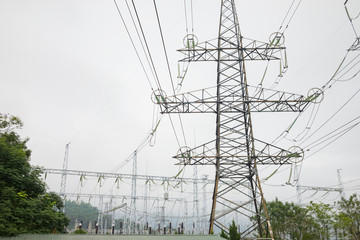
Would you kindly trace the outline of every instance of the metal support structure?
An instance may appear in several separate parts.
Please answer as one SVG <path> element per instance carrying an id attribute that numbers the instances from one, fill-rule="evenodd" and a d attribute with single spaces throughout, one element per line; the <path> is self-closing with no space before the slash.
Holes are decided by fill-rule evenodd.
<path id="1" fill-rule="evenodd" d="M 206 181 L 208 177 L 207 175 L 203 175 L 202 180 L 203 180 L 202 195 L 203 200 L 202 203 L 202 227 L 201 231 L 203 235 L 204 234 L 206 233 L 206 227 L 207 223 L 206 218 L 207 220 L 206 215 L 207 211 L 206 204 Z"/>
<path id="2" fill-rule="evenodd" d="M 67 175 L 80 176 L 87 177 L 94 177 L 106 179 L 108 178 L 119 179 L 128 179 L 132 180 L 134 176 L 133 174 L 124 174 L 116 173 L 98 172 L 91 171 L 73 170 L 69 170 L 55 169 L 46 168 L 42 169 L 43 172 L 49 174 L 58 174 L 62 175 L 65 171 Z M 160 176 L 144 175 L 136 175 L 136 179 L 138 180 L 142 180 L 146 181 L 150 179 L 154 181 L 165 182 L 173 182 L 177 183 L 182 182 L 191 183 L 195 181 L 200 182 L 198 181 L 202 181 L 200 179 L 175 177 Z M 214 184 L 214 180 L 209 179 L 205 182 L 209 184 Z"/>
<path id="3" fill-rule="evenodd" d="M 309 186 L 301 186 L 299 181 L 298 181 L 296 186 L 298 202 L 300 205 L 302 201 L 301 194 L 301 190 L 305 191 L 307 190 L 327 192 L 339 192 L 341 196 L 341 197 L 345 197 L 344 192 L 341 175 L 340 170 L 342 169 L 337 169 L 338 179 L 339 186 L 338 188 L 330 187 Z"/>
<path id="4" fill-rule="evenodd" d="M 68 144 L 67 142 L 65 149 L 65 153 L 63 165 L 63 170 L 61 176 L 61 181 L 60 196 L 63 200 L 64 202 L 64 206 L 62 210 L 64 214 L 65 212 L 65 195 L 64 195 L 66 188 L 66 182 L 68 166 L 68 159 L 69 151 L 69 147 L 70 141 Z"/>
<path id="5" fill-rule="evenodd" d="M 88 198 L 94 199 L 92 198 L 109 199 L 131 199 L 131 195 L 116 195 L 106 194 L 102 194 L 74 193 L 66 193 L 63 195 L 70 197 L 86 198 L 90 199 Z M 163 197 L 145 196 L 141 196 L 139 195 L 135 197 L 139 200 L 145 200 L 145 199 L 150 200 L 154 200 L 161 201 L 165 199 Z M 182 201 L 186 198 L 167 198 L 166 202 L 167 201 L 172 202 L 177 202 Z"/>
<path id="6" fill-rule="evenodd" d="M 343 185 L 341 173 L 341 169 L 337 169 L 338 178 L 339 188 L 341 190 L 340 192 L 341 198 L 345 198 L 344 187 Z"/>
<path id="7" fill-rule="evenodd" d="M 333 191 L 341 193 L 342 191 L 342 189 L 340 188 L 325 187 L 311 186 L 300 186 L 299 184 L 299 189 L 305 190 L 322 191 L 330 192 Z"/>
<path id="8" fill-rule="evenodd" d="M 176 113 L 213 113 L 216 117 L 216 135 L 215 139 L 192 149 L 183 147 L 175 157 L 181 165 L 210 165 L 215 166 L 215 180 L 210 219 L 209 234 L 213 233 L 215 226 L 228 232 L 228 223 L 226 219 L 231 220 L 238 213 L 249 223 L 249 227 L 240 231 L 242 239 L 274 239 L 257 170 L 257 165 L 262 164 L 276 165 L 291 164 L 293 160 L 302 157 L 304 151 L 292 151 L 283 149 L 254 138 L 251 112 L 301 112 L 315 99 L 323 93 L 316 92 L 307 97 L 301 95 L 269 90 L 259 87 L 252 89 L 247 82 L 245 67 L 245 60 L 280 60 L 285 50 L 282 34 L 277 33 L 271 43 L 263 43 L 246 39 L 241 35 L 235 5 L 235 0 L 221 0 L 219 32 L 216 42 L 211 41 L 178 50 L 185 55 L 181 62 L 213 61 L 217 62 L 217 77 L 216 88 L 209 88 L 168 97 L 161 91 L 155 91 L 153 95 L 155 102 L 161 106 L 161 113 L 171 114 Z"/>
<path id="9" fill-rule="evenodd" d="M 198 183 L 199 182 L 195 181 L 193 183 L 193 226 L 192 228 L 195 234 L 197 234 L 199 229 L 199 209 L 198 190 Z M 193 166 L 194 174 L 194 179 L 198 179 L 197 168 L 197 166 L 195 165 Z"/>
<path id="10" fill-rule="evenodd" d="M 136 207 L 136 190 L 137 172 L 137 152 L 135 149 L 134 153 L 133 162 L 132 177 L 131 196 L 131 201 L 130 208 L 132 212 L 130 220 L 130 223 L 132 227 L 132 233 L 135 234 L 136 232 L 136 224 L 137 220 Z M 133 225 L 131 222 L 132 220 L 134 223 Z"/>
<path id="11" fill-rule="evenodd" d="M 300 184 L 300 166 L 296 164 L 295 163 L 294 172 L 294 179 L 296 179 L 296 185 L 297 201 L 300 206 L 302 201 L 302 200 Z"/>
<path id="12" fill-rule="evenodd" d="M 144 226 L 148 226 L 146 225 L 148 222 L 148 205 L 147 207 L 148 201 L 148 186 L 147 184 L 148 180 L 146 180 L 144 188 L 144 198 L 145 196 L 144 203 L 144 211 L 143 209 L 144 213 L 144 223 L 143 221 Z M 148 230 L 147 227 L 146 230 Z"/>

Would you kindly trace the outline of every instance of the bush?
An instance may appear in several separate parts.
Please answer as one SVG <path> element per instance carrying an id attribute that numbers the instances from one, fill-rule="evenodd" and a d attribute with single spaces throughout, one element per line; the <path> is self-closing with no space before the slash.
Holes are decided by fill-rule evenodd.
<path id="1" fill-rule="evenodd" d="M 87 232 L 86 231 L 82 229 L 79 229 L 75 231 L 74 234 L 87 234 Z"/>

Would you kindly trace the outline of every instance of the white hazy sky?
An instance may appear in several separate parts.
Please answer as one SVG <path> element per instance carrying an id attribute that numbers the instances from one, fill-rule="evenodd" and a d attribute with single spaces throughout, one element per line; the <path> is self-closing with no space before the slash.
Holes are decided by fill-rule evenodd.
<path id="1" fill-rule="evenodd" d="M 150 99 L 152 92 L 134 52 L 131 43 L 112 0 L 0 0 L 0 111 L 21 117 L 25 125 L 20 135 L 30 137 L 29 146 L 32 150 L 32 164 L 52 168 L 62 168 L 65 144 L 70 141 L 69 169 L 109 172 L 132 153 L 151 129 L 154 106 Z M 355 35 L 346 14 L 343 1 L 335 0 L 303 0 L 285 33 L 289 69 L 275 89 L 306 95 L 308 90 L 314 87 L 321 87 L 331 78 L 351 45 L 355 40 Z M 327 147 L 303 161 L 300 180 L 301 184 L 309 186 L 337 186 L 337 169 L 341 168 L 344 183 L 360 177 L 359 141 L 360 127 L 356 127 Z M 278 30 L 292 1 L 288 0 L 236 0 L 237 10 L 242 33 L 246 37 L 267 42 L 270 34 Z M 146 146 L 138 155 L 138 174 L 174 176 L 179 170 L 172 157 L 179 148 L 168 117 L 164 116 L 158 129 L 155 147 Z M 157 0 L 158 7 L 172 73 L 176 82 L 179 54 L 175 50 L 183 47 L 182 40 L 186 34 L 183 0 Z M 171 86 L 158 29 L 152 1 L 136 0 L 138 10 L 163 89 L 170 95 Z M 336 83 L 328 90 L 311 127 L 308 136 L 334 114 L 360 87 L 359 76 L 348 81 Z M 217 37 L 220 1 L 193 0 L 194 22 L 194 31 L 200 42 Z M 290 113 L 254 113 L 254 133 L 256 138 L 271 142 L 293 122 L 297 115 Z M 215 115 L 182 115 L 187 144 L 191 147 L 214 139 Z M 216 65 L 212 63 L 192 63 L 184 81 L 183 92 L 216 85 Z M 305 143 L 303 147 L 360 115 L 360 96 L 356 95 L 335 117 Z M 270 200 L 279 195 L 281 200 L 295 201 L 295 187 L 272 187 L 264 184 L 265 195 Z M 249 85 L 256 85 L 260 82 L 265 66 L 249 63 L 247 68 Z M 288 137 L 298 136 L 305 128 L 311 112 L 310 108 L 300 117 Z M 284 166 L 277 175 L 268 180 L 265 184 L 282 185 L 289 179 L 290 170 Z M 279 63 L 271 63 L 265 81 L 265 88 L 272 85 L 279 71 Z M 135 40 L 136 35 L 123 0 L 119 1 L 119 6 Z M 360 2 L 349 0 L 349 13 L 355 17 L 360 10 Z M 360 181 L 345 184 L 346 194 L 359 191 Z M 181 146 L 185 145 L 177 115 L 173 119 Z M 308 200 L 319 200 L 330 201 L 339 195 L 335 194 L 324 196 L 319 193 Z M 199 168 L 199 176 L 206 173 L 213 179 L 213 169 Z M 297 143 L 283 139 L 277 145 L 287 148 Z M 55 180 L 49 183 L 50 189 L 58 191 L 61 183 Z M 360 68 L 357 64 L 343 79 L 351 77 Z M 267 177 L 275 168 L 260 171 L 262 179 Z M 121 169 L 121 173 L 131 173 L 131 162 Z M 191 176 L 193 169 L 187 166 L 184 176 Z M 356 51 L 349 54 L 348 61 L 360 53 Z M 359 28 L 360 21 L 353 20 L 355 28 Z M 305 192 L 304 198 L 310 197 L 313 192 Z M 318 148 L 306 152 L 307 156 L 315 152 Z M 140 43 L 135 43 L 140 52 Z"/>

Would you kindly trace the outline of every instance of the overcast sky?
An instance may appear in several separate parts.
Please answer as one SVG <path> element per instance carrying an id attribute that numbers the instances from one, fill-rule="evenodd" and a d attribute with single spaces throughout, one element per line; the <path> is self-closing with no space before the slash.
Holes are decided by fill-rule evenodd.
<path id="1" fill-rule="evenodd" d="M 150 99 L 152 91 L 139 62 L 112 0 L 0 0 L 0 87 L 0 111 L 20 117 L 25 123 L 20 135 L 31 138 L 28 145 L 32 152 L 31 164 L 51 168 L 62 168 L 66 142 L 70 142 L 69 169 L 110 172 L 136 149 L 152 129 L 154 106 Z M 285 43 L 289 68 L 275 89 L 305 95 L 313 87 L 321 88 L 332 76 L 355 39 L 355 35 L 345 12 L 343 1 L 335 0 L 303 0 L 299 6 L 285 33 Z M 356 127 L 331 144 L 303 161 L 300 181 L 303 186 L 337 186 L 337 169 L 342 169 L 343 183 L 360 178 L 359 139 L 360 127 Z M 236 0 L 237 10 L 242 33 L 247 38 L 268 42 L 270 35 L 278 30 L 292 2 L 288 0 L 244 1 Z M 180 170 L 173 158 L 179 147 L 168 117 L 164 115 L 157 132 L 155 147 L 146 146 L 138 155 L 138 174 L 173 176 Z M 312 105 L 298 120 L 287 137 L 291 140 L 303 132 L 308 137 L 336 112 L 360 88 L 359 75 L 348 81 L 335 83 L 325 93 L 316 117 L 311 119 Z M 176 50 L 183 47 L 183 39 L 186 34 L 184 0 L 157 0 L 158 8 L 173 78 L 177 83 L 178 60 L 181 56 Z M 163 89 L 170 95 L 172 91 L 152 1 L 136 0 L 139 14 Z M 193 0 L 193 13 L 194 33 L 201 42 L 217 37 L 220 1 Z M 285 130 L 297 117 L 297 113 L 254 113 L 254 133 L 256 138 L 271 142 Z M 187 145 L 193 147 L 215 138 L 215 115 L 182 115 Z M 214 86 L 216 82 L 216 65 L 212 63 L 191 63 L 181 92 Z M 318 139 L 360 115 L 360 96 L 356 95 L 343 109 L 301 147 Z M 278 196 L 281 200 L 296 201 L 295 187 L 268 186 L 286 184 L 290 174 L 290 168 L 284 167 L 264 185 L 265 196 L 270 200 Z M 266 65 L 247 63 L 248 83 L 255 86 L 260 82 Z M 279 63 L 271 63 L 264 82 L 265 87 L 270 88 L 279 72 Z M 136 35 L 123 0 L 118 3 L 133 38 L 136 40 Z M 348 8 L 351 15 L 355 17 L 360 10 L 359 2 L 349 0 Z M 174 115 L 173 120 L 181 146 L 185 146 L 178 117 Z M 330 201 L 337 198 L 338 194 L 330 194 L 323 197 L 320 193 L 308 200 Z M 359 186 L 360 181 L 345 184 L 346 195 L 360 191 L 352 188 Z M 282 139 L 277 145 L 286 149 L 299 143 Z M 214 178 L 213 168 L 199 168 L 198 175 L 207 174 Z M 48 182 L 51 190 L 58 191 L 61 182 L 54 180 Z M 341 79 L 351 78 L 360 69 L 357 65 Z M 265 178 L 277 168 L 272 168 L 260 171 L 260 177 Z M 119 172 L 131 173 L 132 165 L 131 161 Z M 358 51 L 349 53 L 345 63 L 358 55 Z M 184 176 L 192 176 L 193 168 L 187 166 Z M 306 152 L 308 157 L 323 145 Z M 354 20 L 354 27 L 360 30 L 360 21 Z M 313 192 L 305 192 L 304 198 L 310 197 Z M 307 131 L 309 118 L 314 122 Z M 141 45 L 136 41 L 137 50 L 141 50 Z"/>

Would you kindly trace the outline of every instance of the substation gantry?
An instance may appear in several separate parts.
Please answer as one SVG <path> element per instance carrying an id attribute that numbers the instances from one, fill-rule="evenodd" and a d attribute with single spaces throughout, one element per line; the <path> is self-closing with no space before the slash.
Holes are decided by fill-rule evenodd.
<path id="1" fill-rule="evenodd" d="M 307 97 L 299 95 L 266 89 L 258 86 L 252 95 L 248 94 L 250 87 L 246 78 L 245 61 L 261 61 L 281 60 L 281 54 L 284 54 L 283 37 L 281 33 L 273 34 L 269 43 L 264 43 L 253 40 L 246 39 L 241 35 L 235 5 L 235 0 L 221 0 L 221 6 L 219 30 L 217 39 L 197 44 L 197 39 L 192 35 L 188 35 L 186 39 L 186 47 L 177 51 L 185 55 L 179 62 L 192 62 L 213 61 L 217 62 L 217 76 L 216 87 L 168 96 L 161 90 L 153 91 L 152 100 L 160 106 L 162 114 L 194 113 L 210 113 L 216 115 L 216 135 L 215 139 L 194 148 L 185 147 L 180 148 L 175 158 L 179 160 L 178 165 L 210 165 L 215 166 L 215 180 L 210 218 L 209 233 L 214 232 L 214 225 L 228 233 L 226 218 L 237 213 L 247 219 L 250 223 L 246 228 L 240 229 L 241 239 L 274 239 L 257 170 L 257 165 L 282 165 L 295 163 L 303 158 L 303 152 L 298 146 L 286 150 L 255 138 L 254 139 L 251 112 L 301 112 L 323 92 L 317 89 L 311 91 Z"/>

